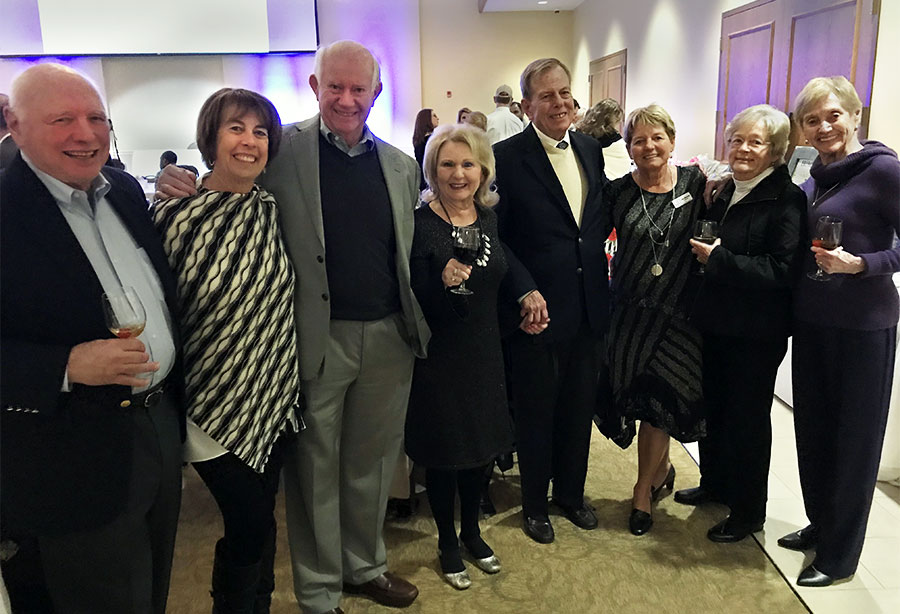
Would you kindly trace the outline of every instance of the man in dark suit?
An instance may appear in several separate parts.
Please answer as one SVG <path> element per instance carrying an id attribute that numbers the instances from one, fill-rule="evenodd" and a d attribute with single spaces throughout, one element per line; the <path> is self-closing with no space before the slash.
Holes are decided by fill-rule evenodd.
<path id="1" fill-rule="evenodd" d="M 583 499 L 591 431 L 609 307 L 607 265 L 603 246 L 611 227 L 602 194 L 604 177 L 602 153 L 596 140 L 568 130 L 575 116 L 569 70 L 558 59 L 546 58 L 530 63 L 521 76 L 522 104 L 532 123 L 521 133 L 494 145 L 500 201 L 496 208 L 501 237 L 511 251 L 510 270 L 525 320 L 508 344 L 522 490 L 525 533 L 537 542 L 550 544 L 555 538 L 548 514 L 548 489 L 552 479 L 554 501 L 574 524 L 586 530 L 597 527 L 596 516 Z"/>
<path id="2" fill-rule="evenodd" d="M 108 156 L 109 127 L 100 94 L 81 74 L 59 64 L 41 64 L 28 69 L 14 81 L 6 119 L 20 152 L 0 177 L 0 355 L 0 454 L 0 478 L 3 496 L 0 517 L 4 534 L 36 542 L 49 596 L 57 612 L 164 614 L 180 500 L 180 445 L 184 422 L 175 334 L 170 315 L 176 288 L 138 183 L 125 173 L 102 167 Z M 105 322 L 102 295 L 130 285 L 146 310 L 146 325 L 140 337 L 114 338 Z M 10 586 L 15 606 L 16 586 Z"/>

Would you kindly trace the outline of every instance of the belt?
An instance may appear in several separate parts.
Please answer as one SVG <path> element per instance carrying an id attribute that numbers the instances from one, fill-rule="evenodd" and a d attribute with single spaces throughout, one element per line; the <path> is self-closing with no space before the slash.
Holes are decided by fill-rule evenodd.
<path id="1" fill-rule="evenodd" d="M 153 388 L 142 393 L 136 394 L 132 396 L 130 401 L 122 401 L 121 406 L 126 407 L 131 406 L 149 408 L 155 406 L 160 402 L 165 392 L 165 387 L 163 383 Z"/>

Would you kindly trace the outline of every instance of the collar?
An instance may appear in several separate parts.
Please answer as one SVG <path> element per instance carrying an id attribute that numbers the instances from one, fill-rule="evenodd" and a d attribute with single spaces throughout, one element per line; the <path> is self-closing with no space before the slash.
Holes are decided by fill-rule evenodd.
<path id="1" fill-rule="evenodd" d="M 375 145 L 374 137 L 367 125 L 364 125 L 363 133 L 359 142 L 351 147 L 346 142 L 343 138 L 331 130 L 325 123 L 320 116 L 319 121 L 320 134 L 329 142 L 348 155 L 356 155 L 371 150 Z"/>
<path id="2" fill-rule="evenodd" d="M 751 179 L 747 180 L 739 180 L 733 177 L 737 192 L 738 191 L 749 192 L 767 177 L 773 173 L 776 167 L 770 166 Z"/>
<path id="3" fill-rule="evenodd" d="M 535 126 L 533 126 L 543 148 L 547 153 L 549 155 L 564 155 L 567 151 L 571 150 L 571 143 L 569 131 L 567 129 L 562 140 L 554 139 L 545 134 Z M 556 146 L 561 142 L 566 142 L 568 147 L 565 149 L 561 149 Z"/>
<path id="4" fill-rule="evenodd" d="M 56 178 L 37 168 L 24 152 L 21 153 L 23 160 L 41 181 L 56 201 L 67 208 L 76 208 L 88 202 L 88 193 L 68 185 Z M 111 187 L 108 181 L 101 173 L 93 180 L 89 190 L 93 197 L 95 203 L 108 193 Z"/>

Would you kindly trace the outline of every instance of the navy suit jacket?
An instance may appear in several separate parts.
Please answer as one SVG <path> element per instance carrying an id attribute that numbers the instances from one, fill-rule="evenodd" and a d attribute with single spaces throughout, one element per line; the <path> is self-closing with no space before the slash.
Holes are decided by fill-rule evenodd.
<path id="1" fill-rule="evenodd" d="M 500 236 L 508 248 L 511 280 L 518 297 L 534 289 L 539 290 L 547 302 L 550 319 L 549 327 L 534 339 L 536 343 L 571 341 L 585 319 L 593 332 L 604 333 L 608 326 L 609 312 L 608 268 L 605 253 L 605 241 L 611 230 L 611 219 L 603 195 L 605 178 L 601 148 L 594 138 L 570 131 L 571 144 L 586 175 L 587 190 L 580 228 L 575 220 L 562 187 L 532 124 L 522 132 L 494 145 L 500 201 L 495 208 L 498 216 Z"/>
<path id="2" fill-rule="evenodd" d="M 102 287 L 88 259 L 48 190 L 19 155 L 0 177 L 0 493 L 0 520 L 5 530 L 42 534 L 64 533 L 101 526 L 122 513 L 127 496 L 132 462 L 132 412 L 142 410 L 121 408 L 120 403 L 131 398 L 130 387 L 73 385 L 71 393 L 60 392 L 70 349 L 81 342 L 113 337 L 105 324 L 101 303 Z M 127 173 L 104 167 L 102 172 L 111 185 L 107 198 L 136 242 L 145 250 L 163 285 L 170 313 L 176 314 L 176 287 L 159 238 L 147 211 L 147 204 L 139 184 Z M 181 402 L 184 386 L 179 362 L 166 380 Z"/>

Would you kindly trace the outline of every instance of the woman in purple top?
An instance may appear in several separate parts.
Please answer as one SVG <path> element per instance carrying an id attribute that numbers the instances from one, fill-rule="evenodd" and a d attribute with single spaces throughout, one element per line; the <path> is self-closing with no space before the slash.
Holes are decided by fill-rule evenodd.
<path id="1" fill-rule="evenodd" d="M 855 90 L 844 77 L 811 79 L 795 100 L 795 115 L 808 142 L 820 152 L 803 187 L 808 197 L 808 226 L 812 238 L 818 218 L 827 215 L 841 219 L 844 232 L 840 246 L 832 250 L 811 246 L 805 265 L 807 273 L 819 268 L 832 276 L 830 282 L 816 281 L 802 274 L 794 297 L 793 391 L 795 428 L 801 484 L 809 526 L 781 538 L 778 545 L 795 550 L 815 550 L 814 562 L 801 571 L 797 584 L 803 586 L 826 586 L 851 576 L 856 570 L 863 545 L 885 431 L 895 356 L 899 296 L 890 276 L 900 270 L 900 248 L 895 245 L 895 233 L 900 232 L 900 163 L 895 152 L 877 141 L 859 141 L 857 134 L 862 104 Z"/>

